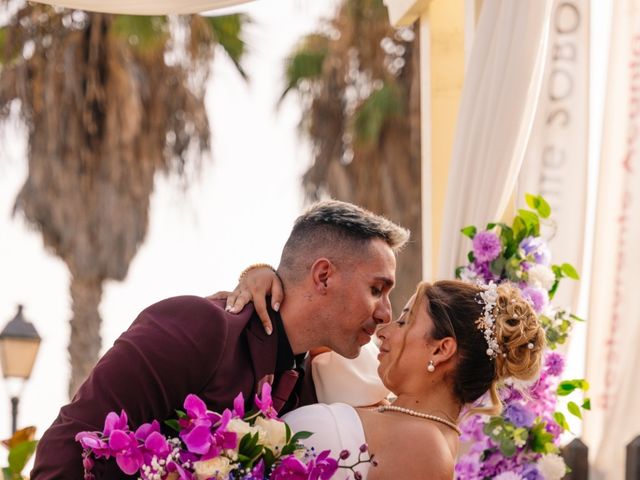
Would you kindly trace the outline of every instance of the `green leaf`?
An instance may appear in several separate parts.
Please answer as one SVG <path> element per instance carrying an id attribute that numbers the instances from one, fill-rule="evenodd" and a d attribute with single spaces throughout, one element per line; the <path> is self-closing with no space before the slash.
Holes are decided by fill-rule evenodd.
<path id="1" fill-rule="evenodd" d="M 563 413 L 559 412 L 555 412 L 553 415 L 554 419 L 559 426 L 565 431 L 569 431 L 569 426 Z"/>
<path id="2" fill-rule="evenodd" d="M 569 317 L 574 320 L 577 321 L 581 322 L 585 322 L 585 319 L 584 319 L 573 314 L 569 314 Z"/>
<path id="3" fill-rule="evenodd" d="M 20 474 L 24 467 L 35 451 L 38 442 L 35 440 L 22 442 L 10 449 L 8 457 L 9 470 L 14 474 Z"/>
<path id="4" fill-rule="evenodd" d="M 488 223 L 486 227 L 486 230 L 489 231 L 493 229 L 496 225 L 499 225 L 496 223 Z"/>
<path id="5" fill-rule="evenodd" d="M 247 79 L 247 75 L 242 66 L 242 61 L 247 49 L 246 44 L 242 37 L 242 32 L 245 26 L 250 22 L 249 17 L 245 14 L 234 14 L 209 17 L 205 18 L 212 31 L 216 41 L 223 49 L 232 61 L 243 78 Z"/>
<path id="6" fill-rule="evenodd" d="M 474 257 L 473 251 L 469 251 L 468 255 L 467 256 L 469 262 L 472 263 L 475 261 L 475 255 Z"/>
<path id="7" fill-rule="evenodd" d="M 492 261 L 490 265 L 490 269 L 493 274 L 499 276 L 501 276 L 504 268 L 505 268 L 506 260 L 504 257 L 500 256 L 499 257 Z"/>
<path id="8" fill-rule="evenodd" d="M 567 403 L 567 409 L 568 409 L 570 413 L 579 418 L 582 419 L 582 415 L 580 409 L 580 408 L 575 402 L 571 401 Z"/>
<path id="9" fill-rule="evenodd" d="M 550 206 L 547 202 L 542 196 L 538 196 L 537 198 L 539 203 L 536 209 L 541 217 L 546 219 L 547 218 L 551 215 L 551 210 Z"/>
<path id="10" fill-rule="evenodd" d="M 180 432 L 180 428 L 179 423 L 178 421 L 174 419 L 169 419 L 171 420 L 165 420 L 164 423 L 166 425 L 177 432 Z"/>
<path id="11" fill-rule="evenodd" d="M 293 435 L 292 440 L 291 438 L 291 443 L 298 443 L 298 441 L 306 439 L 312 436 L 313 434 L 312 432 L 304 431 L 300 431 Z"/>
<path id="12" fill-rule="evenodd" d="M 590 398 L 586 398 L 582 404 L 582 408 L 586 410 L 591 410 L 591 403 Z"/>
<path id="13" fill-rule="evenodd" d="M 507 457 L 510 457 L 516 454 L 516 448 L 514 440 L 510 438 L 506 437 L 505 436 L 500 443 L 500 450 L 503 455 Z"/>
<path id="14" fill-rule="evenodd" d="M 477 228 L 475 226 L 471 225 L 461 229 L 462 234 L 472 239 L 474 238 L 477 232 Z"/>
<path id="15" fill-rule="evenodd" d="M 573 384 L 568 382 L 561 382 L 558 386 L 557 391 L 558 395 L 563 396 L 565 396 L 570 394 L 574 391 L 575 391 L 577 387 Z"/>
<path id="16" fill-rule="evenodd" d="M 536 211 L 539 205 L 539 196 L 527 193 L 525 194 L 525 198 L 526 204 L 532 209 Z"/>
<path id="17" fill-rule="evenodd" d="M 568 263 L 563 263 L 561 266 L 562 271 L 566 276 L 575 280 L 579 280 L 580 278 L 579 274 L 577 272 L 573 266 Z"/>

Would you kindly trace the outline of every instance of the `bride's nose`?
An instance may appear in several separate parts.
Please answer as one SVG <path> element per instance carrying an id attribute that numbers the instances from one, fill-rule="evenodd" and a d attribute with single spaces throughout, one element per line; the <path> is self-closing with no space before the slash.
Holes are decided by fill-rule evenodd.
<path id="1" fill-rule="evenodd" d="M 389 323 L 384 323 L 386 324 L 380 324 L 378 325 L 375 333 L 377 337 L 381 340 L 385 340 L 387 338 L 386 333 L 388 326 L 389 328 Z"/>

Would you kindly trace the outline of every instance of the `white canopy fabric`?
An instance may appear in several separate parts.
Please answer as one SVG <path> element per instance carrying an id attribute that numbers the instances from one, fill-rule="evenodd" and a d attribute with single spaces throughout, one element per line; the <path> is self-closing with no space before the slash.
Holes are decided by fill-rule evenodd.
<path id="1" fill-rule="evenodd" d="M 506 208 L 514 188 L 530 135 L 542 84 L 552 0 L 527 1 L 497 0 L 484 0 L 464 82 L 448 182 L 440 247 L 438 278 L 450 278 L 456 267 L 465 263 L 465 255 L 470 246 L 459 230 L 473 223 L 482 230 L 488 221 L 499 220 Z"/>
<path id="2" fill-rule="evenodd" d="M 135 1 L 127 0 L 34 0 L 34 2 L 73 9 L 104 13 L 138 15 L 192 14 L 228 7 L 249 2 L 254 0 L 139 0 Z"/>

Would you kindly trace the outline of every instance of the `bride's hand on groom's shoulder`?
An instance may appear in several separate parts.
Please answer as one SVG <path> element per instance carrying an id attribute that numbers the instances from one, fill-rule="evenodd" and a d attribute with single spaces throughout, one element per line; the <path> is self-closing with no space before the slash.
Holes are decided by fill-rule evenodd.
<path id="1" fill-rule="evenodd" d="M 248 303 L 252 302 L 266 332 L 270 335 L 274 329 L 268 313 L 266 301 L 269 295 L 271 299 L 271 306 L 273 310 L 278 311 L 284 297 L 283 286 L 274 269 L 266 264 L 251 265 L 240 274 L 238 284 L 232 292 L 226 291 L 220 291 L 206 298 L 210 300 L 226 300 L 225 310 L 231 313 L 239 313 Z"/>

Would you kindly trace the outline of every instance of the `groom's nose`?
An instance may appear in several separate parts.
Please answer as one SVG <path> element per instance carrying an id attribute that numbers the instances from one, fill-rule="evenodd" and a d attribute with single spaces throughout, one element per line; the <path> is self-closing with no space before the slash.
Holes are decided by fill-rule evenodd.
<path id="1" fill-rule="evenodd" d="M 376 322 L 376 324 L 385 324 L 389 323 L 392 317 L 392 309 L 390 300 L 388 294 L 384 294 L 381 298 L 377 305 L 376 311 L 374 313 L 374 319 Z"/>

